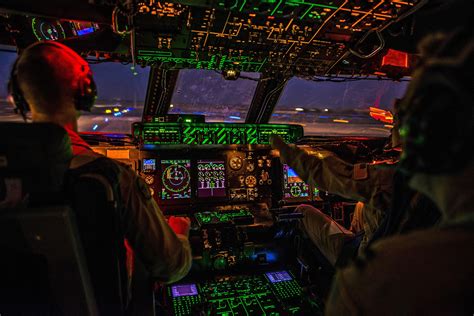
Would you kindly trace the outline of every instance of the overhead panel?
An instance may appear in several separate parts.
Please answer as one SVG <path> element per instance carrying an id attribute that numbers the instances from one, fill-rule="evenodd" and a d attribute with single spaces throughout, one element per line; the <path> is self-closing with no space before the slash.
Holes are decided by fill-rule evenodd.
<path id="1" fill-rule="evenodd" d="M 399 1 L 342 1 L 266 0 L 262 1 L 244 0 L 194 1 L 181 1 L 167 2 L 151 0 L 138 3 L 136 21 L 137 38 L 136 47 L 138 62 L 144 64 L 166 63 L 178 68 L 217 69 L 221 70 L 230 69 L 269 73 L 277 72 L 290 75 L 312 76 L 326 73 L 337 61 L 339 70 L 345 73 L 359 72 L 360 68 L 357 59 L 340 60 L 350 46 L 354 44 L 369 31 L 383 26 L 414 6 L 419 2 L 415 0 Z"/>

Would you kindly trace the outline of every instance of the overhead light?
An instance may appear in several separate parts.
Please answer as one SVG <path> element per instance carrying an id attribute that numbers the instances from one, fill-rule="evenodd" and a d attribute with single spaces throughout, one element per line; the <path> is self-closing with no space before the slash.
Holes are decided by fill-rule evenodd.
<path id="1" fill-rule="evenodd" d="M 304 109 L 299 107 L 298 107 L 294 109 L 296 110 L 295 111 L 301 112 L 305 110 Z"/>

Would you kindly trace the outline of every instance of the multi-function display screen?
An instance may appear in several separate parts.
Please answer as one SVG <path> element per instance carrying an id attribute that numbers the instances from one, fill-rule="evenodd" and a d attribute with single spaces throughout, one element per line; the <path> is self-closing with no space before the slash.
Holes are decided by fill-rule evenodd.
<path id="1" fill-rule="evenodd" d="M 162 190 L 161 199 L 165 200 L 186 199 L 191 198 L 191 176 L 190 172 L 191 168 L 191 164 L 190 160 L 186 159 L 176 160 L 161 160 L 162 180 Z"/>
<path id="2" fill-rule="evenodd" d="M 185 296 L 194 296 L 198 295 L 198 292 L 196 284 L 185 284 L 181 285 L 175 285 L 171 287 L 172 296 L 173 298 Z"/>
<path id="3" fill-rule="evenodd" d="M 275 272 L 270 272 L 266 273 L 267 278 L 268 278 L 271 283 L 275 283 L 285 281 L 290 281 L 293 279 L 289 274 L 287 271 L 279 271 Z"/>
<path id="4" fill-rule="evenodd" d="M 156 169 L 156 159 L 144 159 L 143 162 L 142 171 L 145 172 L 154 172 Z"/>
<path id="5" fill-rule="evenodd" d="M 226 197 L 226 188 L 225 165 L 225 161 L 221 160 L 200 160 L 197 162 L 198 176 L 198 183 L 197 194 L 199 198 L 214 197 Z"/>
<path id="6" fill-rule="evenodd" d="M 309 198 L 310 191 L 308 186 L 296 173 L 293 169 L 288 166 L 289 165 L 283 164 L 283 181 L 284 199 Z"/>

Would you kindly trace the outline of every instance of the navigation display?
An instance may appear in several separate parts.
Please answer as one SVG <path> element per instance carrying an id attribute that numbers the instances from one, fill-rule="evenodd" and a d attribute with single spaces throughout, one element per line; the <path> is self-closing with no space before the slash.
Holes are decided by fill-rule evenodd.
<path id="1" fill-rule="evenodd" d="M 309 192 L 310 194 L 309 186 L 300 178 L 298 176 L 294 170 L 287 165 L 285 163 L 283 166 L 283 171 L 284 199 L 309 198 Z"/>
<path id="2" fill-rule="evenodd" d="M 199 198 L 214 197 L 226 197 L 226 188 L 225 165 L 225 160 L 200 160 L 197 162 L 198 176 L 198 189 L 197 194 Z"/>
<path id="3" fill-rule="evenodd" d="M 161 200 L 167 200 L 186 199 L 191 198 L 190 174 L 191 164 L 190 160 L 161 160 L 162 180 L 162 189 Z"/>

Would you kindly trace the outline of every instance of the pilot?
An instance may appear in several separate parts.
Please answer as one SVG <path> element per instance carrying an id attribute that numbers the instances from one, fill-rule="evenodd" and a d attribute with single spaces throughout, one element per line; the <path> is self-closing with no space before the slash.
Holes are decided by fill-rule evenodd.
<path id="1" fill-rule="evenodd" d="M 279 136 L 272 136 L 271 143 L 273 148 L 279 151 L 281 162 L 290 166 L 305 182 L 329 193 L 338 195 L 345 198 L 358 201 L 350 230 L 343 227 L 321 211 L 309 205 L 301 205 L 296 209 L 305 215 L 302 221 L 303 229 L 310 239 L 318 248 L 330 263 L 334 266 L 337 262 L 343 248 L 346 243 L 356 236 L 362 226 L 364 231 L 358 251 L 362 252 L 366 244 L 378 227 L 385 213 L 390 206 L 392 193 L 392 184 L 394 169 L 389 167 L 376 164 L 369 164 L 363 163 L 354 165 L 344 161 L 331 151 L 319 150 L 313 155 L 300 148 L 287 145 Z M 392 147 L 396 148 L 399 144 L 398 139 L 395 134 L 392 138 Z M 357 225 L 360 229 L 354 229 Z"/>
<path id="2" fill-rule="evenodd" d="M 473 28 L 468 28 L 450 35 L 440 44 L 435 45 L 435 53 L 422 60 L 421 66 L 415 71 L 401 106 L 401 133 L 404 152 L 400 164 L 401 168 L 410 176 L 409 185 L 432 199 L 442 213 L 442 221 L 438 227 L 419 231 L 379 241 L 370 246 L 370 255 L 359 257 L 353 264 L 337 273 L 326 309 L 326 315 L 471 315 L 474 311 L 474 293 L 471 288 L 474 281 L 474 191 L 474 166 L 472 144 L 474 133 L 474 76 L 474 45 Z M 432 44 L 436 41 L 434 36 L 426 40 Z"/>
<path id="3" fill-rule="evenodd" d="M 96 97 L 96 89 L 88 63 L 69 47 L 56 42 L 40 42 L 27 47 L 17 59 L 12 71 L 9 87 L 16 105 L 23 114 L 29 110 L 33 122 L 45 122 L 58 124 L 66 130 L 71 140 L 74 157 L 69 168 L 74 169 L 81 167 L 103 156 L 94 152 L 78 134 L 78 122 L 79 110 L 90 110 Z M 147 186 L 131 169 L 113 160 L 108 160 L 117 166 L 121 198 L 125 210 L 121 216 L 121 222 L 127 242 L 149 271 L 153 277 L 162 282 L 174 282 L 184 277 L 190 269 L 192 258 L 188 237 L 190 226 L 190 219 L 181 217 L 172 217 L 167 221 L 151 195 Z"/>

